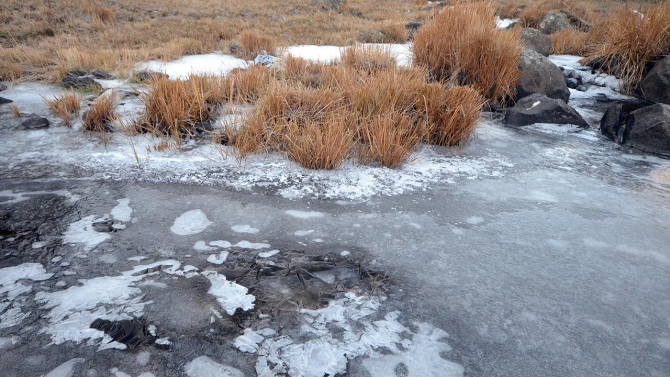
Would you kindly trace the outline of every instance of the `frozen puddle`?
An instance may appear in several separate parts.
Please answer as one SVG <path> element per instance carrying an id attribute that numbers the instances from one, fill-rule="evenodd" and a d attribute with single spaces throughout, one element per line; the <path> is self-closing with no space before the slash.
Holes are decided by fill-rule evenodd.
<path id="1" fill-rule="evenodd" d="M 300 310 L 303 322 L 300 333 L 294 337 L 277 334 L 274 329 L 266 328 L 256 331 L 248 329 L 236 339 L 234 345 L 241 351 L 258 355 L 256 370 L 258 376 L 275 376 L 287 374 L 293 376 L 319 377 L 346 373 L 349 358 L 364 357 L 363 364 L 372 377 L 387 377 L 397 375 L 422 377 L 427 376 L 461 377 L 464 371 L 461 366 L 443 359 L 440 355 L 452 349 L 442 340 L 449 335 L 427 323 L 415 323 L 416 333 L 398 322 L 400 314 L 396 312 L 387 313 L 382 319 L 374 320 L 384 300 L 376 297 L 360 296 L 350 292 L 342 299 L 331 302 L 329 306 L 318 310 Z M 400 370 L 406 374 L 396 374 Z"/>
<path id="2" fill-rule="evenodd" d="M 116 220 L 124 222 L 131 222 L 132 210 L 129 205 L 130 200 L 126 198 L 117 200 L 119 204 L 111 210 L 111 216 Z"/>
<path id="3" fill-rule="evenodd" d="M 174 233 L 178 235 L 189 235 L 201 233 L 203 231 L 213 223 L 208 220 L 205 214 L 200 209 L 196 209 L 184 213 L 175 219 L 174 223 L 170 229 Z"/>

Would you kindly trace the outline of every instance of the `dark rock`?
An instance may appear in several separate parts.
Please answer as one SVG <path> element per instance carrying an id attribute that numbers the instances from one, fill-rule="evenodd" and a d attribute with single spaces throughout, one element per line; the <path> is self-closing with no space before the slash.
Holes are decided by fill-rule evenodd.
<path id="1" fill-rule="evenodd" d="M 229 52 L 233 55 L 238 55 L 240 52 L 241 54 L 242 49 L 241 45 L 237 44 L 231 44 L 229 48 Z"/>
<path id="2" fill-rule="evenodd" d="M 167 74 L 159 72 L 149 71 L 143 71 L 135 73 L 135 79 L 139 82 L 145 83 L 156 80 L 162 78 L 170 78 Z"/>
<path id="3" fill-rule="evenodd" d="M 14 101 L 12 100 L 7 98 L 1 97 L 0 98 L 0 105 L 5 104 L 11 103 Z"/>
<path id="4" fill-rule="evenodd" d="M 591 24 L 581 18 L 578 17 L 572 13 L 564 9 L 564 10 L 561 11 L 566 15 L 573 27 L 574 27 L 578 30 L 585 32 L 589 31 L 591 27 Z"/>
<path id="5" fill-rule="evenodd" d="M 522 126 L 537 123 L 570 124 L 585 128 L 589 127 L 588 123 L 572 108 L 560 99 L 553 99 L 541 94 L 536 93 L 519 100 L 514 107 L 508 109 L 504 117 L 504 123 L 511 126 Z"/>
<path id="6" fill-rule="evenodd" d="M 73 70 L 66 73 L 66 77 L 81 77 L 86 76 L 89 74 L 85 71 L 81 70 Z"/>
<path id="7" fill-rule="evenodd" d="M 521 34 L 521 39 L 523 47 L 530 49 L 539 53 L 544 56 L 549 56 L 551 52 L 552 45 L 550 36 L 543 33 L 536 29 L 532 28 L 523 28 Z"/>
<path id="8" fill-rule="evenodd" d="M 214 125 L 215 121 L 212 119 L 210 119 L 206 121 L 199 124 L 196 128 L 199 132 L 210 132 L 214 130 Z"/>
<path id="9" fill-rule="evenodd" d="M 584 92 L 588 90 L 588 86 L 584 85 L 578 85 L 575 89 L 578 91 Z"/>
<path id="10" fill-rule="evenodd" d="M 98 91 L 102 89 L 102 86 L 92 78 L 88 76 L 80 76 L 78 77 L 69 75 L 63 78 L 62 83 L 63 87 L 70 89 Z"/>
<path id="11" fill-rule="evenodd" d="M 112 75 L 101 71 L 95 70 L 97 71 L 92 71 L 91 74 L 94 78 L 98 79 L 107 80 L 111 80 L 115 79 L 115 76 Z"/>
<path id="12" fill-rule="evenodd" d="M 670 105 L 662 104 L 655 104 L 650 106 L 631 112 L 626 120 L 624 132 L 623 142 L 637 149 L 644 151 L 663 155 L 670 156 Z"/>
<path id="13" fill-rule="evenodd" d="M 24 128 L 29 129 L 38 129 L 47 128 L 50 124 L 49 120 L 43 117 L 30 117 L 22 122 L 21 124 Z"/>
<path id="14" fill-rule="evenodd" d="M 654 66 L 646 75 L 640 83 L 640 90 L 645 98 L 651 101 L 658 103 L 670 104 L 670 56 L 667 56 L 654 65 Z"/>
<path id="15" fill-rule="evenodd" d="M 112 321 L 98 318 L 90 324 L 90 328 L 102 331 L 111 337 L 113 341 L 125 344 L 130 348 L 135 348 L 141 345 L 150 345 L 154 344 L 157 338 L 149 329 L 146 318 L 141 317 L 128 320 Z"/>
<path id="16" fill-rule="evenodd" d="M 580 84 L 578 80 L 573 78 L 568 78 L 565 80 L 568 88 L 572 89 L 576 89 Z"/>
<path id="17" fill-rule="evenodd" d="M 620 136 L 619 131 L 624 131 L 621 129 L 621 125 L 625 124 L 626 116 L 622 110 L 622 104 L 618 103 L 612 105 L 607 109 L 600 122 L 600 130 L 602 134 L 611 140 L 619 143 L 623 143 L 623 132 L 622 132 Z"/>
<path id="18" fill-rule="evenodd" d="M 562 73 L 560 69 L 545 57 L 538 53 L 530 49 L 522 48 L 519 66 L 521 76 L 520 81 L 516 89 L 517 98 L 522 98 L 535 93 L 543 94 L 550 98 L 561 99 L 566 103 L 569 99 L 570 93 Z"/>
<path id="19" fill-rule="evenodd" d="M 408 40 L 412 40 L 414 35 L 419 28 L 424 25 L 423 21 L 413 21 L 406 24 L 405 27 L 407 29 L 408 33 Z"/>
<path id="20" fill-rule="evenodd" d="M 0 91 L 3 91 L 7 89 L 7 86 L 4 84 L 0 83 Z"/>
<path id="21" fill-rule="evenodd" d="M 114 231 L 113 225 L 114 221 L 112 220 L 106 220 L 102 221 L 94 222 L 92 225 L 93 230 L 97 232 L 109 233 Z"/>
<path id="22" fill-rule="evenodd" d="M 549 35 L 565 29 L 571 28 L 572 26 L 570 21 L 566 14 L 562 12 L 549 12 L 540 22 L 538 28 L 542 33 Z"/>

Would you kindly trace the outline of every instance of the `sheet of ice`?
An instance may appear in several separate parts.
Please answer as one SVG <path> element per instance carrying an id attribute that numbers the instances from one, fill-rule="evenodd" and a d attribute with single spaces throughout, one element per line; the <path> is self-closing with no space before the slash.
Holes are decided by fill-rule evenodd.
<path id="1" fill-rule="evenodd" d="M 235 368 L 217 363 L 206 356 L 201 356 L 184 365 L 185 374 L 189 377 L 244 377 L 244 374 L 239 370 Z"/>
<path id="2" fill-rule="evenodd" d="M 103 276 L 79 281 L 81 285 L 71 286 L 64 290 L 51 292 L 43 291 L 36 294 L 34 300 L 49 312 L 44 316 L 50 323 L 40 331 L 49 335 L 53 344 L 61 344 L 67 341 L 81 342 L 88 339 L 87 344 L 93 345 L 95 341 L 104 337 L 104 332 L 90 328 L 90 324 L 96 319 L 118 320 L 135 318 L 143 314 L 144 307 L 148 302 L 142 301 L 143 297 L 136 283 L 148 276 L 158 274 L 150 271 L 159 266 L 169 266 L 160 270 L 165 273 L 174 274 L 180 266 L 180 262 L 173 260 L 166 260 L 144 265 L 136 266 L 132 269 L 116 276 Z"/>
<path id="3" fill-rule="evenodd" d="M 251 227 L 250 225 L 236 225 L 230 228 L 235 232 L 242 233 L 257 234 L 259 231 L 259 229 Z"/>
<path id="4" fill-rule="evenodd" d="M 279 253 L 281 251 L 276 249 L 266 252 L 260 252 L 258 255 L 258 257 L 263 258 L 268 258 Z"/>
<path id="5" fill-rule="evenodd" d="M 294 232 L 294 235 L 299 237 L 306 236 L 313 233 L 315 231 L 313 230 L 302 230 Z"/>
<path id="6" fill-rule="evenodd" d="M 249 290 L 245 287 L 230 281 L 227 281 L 224 275 L 219 274 L 213 271 L 204 271 L 202 274 L 210 280 L 211 286 L 208 293 L 216 298 L 221 307 L 230 315 L 234 314 L 237 308 L 240 308 L 244 311 L 251 310 L 254 306 L 255 296 L 246 294 Z"/>
<path id="7" fill-rule="evenodd" d="M 312 211 L 287 210 L 285 213 L 293 217 L 303 219 L 320 218 L 324 217 L 324 214 L 320 212 Z"/>
<path id="8" fill-rule="evenodd" d="M 588 130 L 575 125 L 554 124 L 550 123 L 536 123 L 526 127 L 526 128 L 538 131 L 549 134 L 558 135 L 568 135 L 591 141 L 596 141 L 601 140 L 593 130 Z"/>
<path id="9" fill-rule="evenodd" d="M 64 88 L 54 85 L 46 85 L 39 83 L 22 83 L 17 85 L 8 85 L 8 88 L 2 92 L 2 97 L 8 98 L 14 101 L 14 105 L 16 105 L 22 113 L 34 113 L 43 116 L 51 113 L 43 98 L 44 97 L 49 99 L 67 92 Z"/>
<path id="10" fill-rule="evenodd" d="M 556 65 L 563 68 L 564 73 L 571 73 L 580 78 L 583 83 L 596 85 L 610 90 L 602 93 L 613 99 L 618 98 L 618 93 L 622 87 L 623 81 L 614 76 L 599 72 L 593 74 L 591 68 L 583 66 L 579 63 L 584 57 L 569 55 L 549 55 L 549 60 Z"/>
<path id="11" fill-rule="evenodd" d="M 83 358 L 74 358 L 60 365 L 44 376 L 45 377 L 72 377 L 74 374 L 76 366 L 86 360 Z"/>
<path id="12" fill-rule="evenodd" d="M 221 264 L 226 261 L 227 257 L 229 253 L 226 251 L 221 251 L 219 255 L 214 254 L 210 255 L 207 259 L 208 262 L 215 264 Z"/>
<path id="13" fill-rule="evenodd" d="M 193 249 L 199 252 L 205 252 L 217 250 L 217 247 L 211 246 L 207 246 L 206 242 L 202 240 L 198 241 L 194 244 Z"/>
<path id="14" fill-rule="evenodd" d="M 234 245 L 232 245 L 232 247 L 236 247 L 248 249 L 259 249 L 268 248 L 272 245 L 265 243 L 254 243 L 244 240 L 243 240 Z"/>
<path id="15" fill-rule="evenodd" d="M 208 220 L 205 214 L 201 209 L 195 209 L 184 213 L 175 219 L 174 223 L 170 229 L 174 233 L 180 235 L 190 235 L 200 233 L 212 224 L 212 222 Z"/>
<path id="16" fill-rule="evenodd" d="M 213 241 L 209 243 L 209 245 L 218 247 L 223 248 L 228 248 L 232 246 L 233 245 L 229 242 L 224 240 L 219 240 L 217 241 Z"/>
<path id="17" fill-rule="evenodd" d="M 93 229 L 93 223 L 101 220 L 105 220 L 107 218 L 96 218 L 95 214 L 85 217 L 78 221 L 71 224 L 70 225 L 64 234 L 63 243 L 84 243 L 86 250 L 91 250 L 101 243 L 111 238 L 111 234 L 104 232 L 98 232 Z"/>
<path id="18" fill-rule="evenodd" d="M 132 210 L 129 205 L 130 200 L 128 198 L 118 199 L 117 202 L 120 203 L 111 210 L 111 216 L 116 220 L 124 222 L 130 222 L 132 214 Z"/>
<path id="19" fill-rule="evenodd" d="M 12 204 L 27 200 L 29 200 L 32 196 L 45 195 L 57 195 L 62 196 L 67 198 L 67 203 L 72 204 L 79 200 L 79 196 L 71 194 L 70 192 L 65 190 L 45 191 L 21 192 L 14 192 L 11 190 L 4 190 L 0 192 L 0 198 L 5 197 L 10 198 L 6 200 L 0 200 L 0 204 Z"/>
<path id="20" fill-rule="evenodd" d="M 138 70 L 147 70 L 165 73 L 172 79 L 185 79 L 192 74 L 204 74 L 225 75 L 235 68 L 243 68 L 248 66 L 248 63 L 244 60 L 225 54 L 213 53 L 215 54 L 197 55 L 186 56 L 178 60 L 169 62 L 152 61 L 138 65 Z"/>
<path id="21" fill-rule="evenodd" d="M 413 363 L 410 376 L 461 376 L 463 371 L 462 367 L 442 359 L 441 354 L 450 350 L 449 346 L 439 340 L 448 334 L 428 324 L 416 324 L 418 331 L 414 333 L 400 323 L 398 312 L 387 313 L 381 321 L 368 319 L 379 312 L 382 300 L 376 297 L 358 296 L 350 292 L 342 299 L 332 301 L 327 308 L 316 310 L 301 310 L 303 323 L 299 340 L 271 332 L 247 330 L 233 343 L 240 351 L 258 354 L 256 369 L 259 376 L 272 376 L 281 375 L 319 377 L 346 373 L 348 359 L 359 357 L 374 358 L 387 357 L 392 373 L 376 372 L 373 363 L 369 369 L 373 376 L 394 376 L 397 364 L 409 361 L 419 353 L 424 353 L 421 359 L 426 364 Z M 405 335 L 412 335 L 412 340 L 408 339 Z"/>

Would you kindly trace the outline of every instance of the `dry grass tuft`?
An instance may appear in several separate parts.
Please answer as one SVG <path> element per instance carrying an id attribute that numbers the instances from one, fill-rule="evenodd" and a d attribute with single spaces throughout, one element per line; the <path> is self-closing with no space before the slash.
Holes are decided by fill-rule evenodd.
<path id="1" fill-rule="evenodd" d="M 81 102 L 81 96 L 76 93 L 67 93 L 60 96 L 56 96 L 51 100 L 43 98 L 44 102 L 48 105 L 51 111 L 57 116 L 63 120 L 64 125 L 71 126 L 72 122 L 72 116 L 75 112 L 80 110 Z"/>
<path id="2" fill-rule="evenodd" d="M 20 110 L 17 105 L 13 104 L 10 104 L 9 107 L 12 114 L 15 118 L 19 118 L 22 117 Z"/>
<path id="3" fill-rule="evenodd" d="M 413 49 L 415 64 L 429 69 L 436 80 L 453 85 L 470 85 L 488 99 L 493 101 L 506 102 L 514 96 L 514 91 L 519 78 L 517 66 L 521 48 L 519 28 L 512 31 L 495 30 L 495 10 L 489 3 L 472 3 L 470 4 L 458 4 L 453 7 L 445 8 L 430 21 L 415 33 Z"/>
<path id="4" fill-rule="evenodd" d="M 85 113 L 82 126 L 82 130 L 85 131 L 97 132 L 103 135 L 103 140 L 107 140 L 104 137 L 104 133 L 110 129 L 111 122 L 118 118 L 114 108 L 114 106 L 111 98 L 99 98 L 91 107 L 91 109 Z"/>
<path id="5" fill-rule="evenodd" d="M 360 156 L 360 160 L 364 162 L 370 160 L 377 162 L 388 168 L 395 168 L 401 165 L 407 161 L 409 156 L 424 136 L 423 131 L 410 116 L 393 112 L 391 113 L 375 116 L 371 121 L 365 122 L 360 126 L 360 131 L 365 141 L 361 149 Z"/>
<path id="6" fill-rule="evenodd" d="M 390 49 L 382 46 L 366 45 L 357 45 L 359 44 L 341 50 L 341 60 L 342 64 L 348 67 L 351 67 L 361 72 L 368 73 L 391 70 L 397 66 L 396 60 L 391 53 Z"/>
<path id="7" fill-rule="evenodd" d="M 551 35 L 552 48 L 551 49 L 551 54 L 565 54 L 583 56 L 587 50 L 587 43 L 589 40 L 589 33 L 584 32 L 573 29 L 566 29 L 557 32 Z"/>
<path id="8" fill-rule="evenodd" d="M 331 170 L 339 167 L 348 156 L 352 146 L 352 132 L 348 127 L 348 114 L 341 109 L 330 112 L 323 118 L 317 121 L 310 121 L 303 125 L 298 122 L 292 122 L 286 125 L 284 138 L 288 157 L 307 168 Z"/>
<path id="9" fill-rule="evenodd" d="M 188 137 L 196 133 L 197 126 L 210 119 L 210 109 L 207 103 L 210 94 L 203 85 L 202 80 L 194 79 L 182 80 L 178 79 L 173 81 L 163 77 L 152 82 L 148 90 L 139 96 L 146 107 L 144 116 L 136 121 L 135 128 L 141 132 L 148 132 L 173 138 L 178 145 L 184 135 Z"/>
<path id="10" fill-rule="evenodd" d="M 455 87 L 443 93 L 438 104 L 433 103 L 425 107 L 436 109 L 429 115 L 428 130 L 426 139 L 428 143 L 443 146 L 455 146 L 463 144 L 474 130 L 479 119 L 484 100 L 476 90 L 468 87 Z"/>
<path id="11" fill-rule="evenodd" d="M 249 60 L 254 59 L 256 56 L 264 51 L 268 54 L 276 56 L 278 53 L 277 46 L 275 40 L 269 36 L 261 35 L 254 31 L 245 31 L 240 36 L 240 44 L 241 48 L 240 53 L 240 57 Z"/>
<path id="12" fill-rule="evenodd" d="M 595 63 L 602 69 L 622 79 L 626 84 L 624 90 L 631 92 L 641 80 L 646 72 L 649 64 L 659 57 L 667 54 L 670 49 L 670 2 L 664 2 L 659 4 L 651 4 L 641 8 L 639 13 L 628 9 L 621 9 L 609 16 L 604 22 L 600 35 L 602 39 L 587 57 L 584 63 Z"/>

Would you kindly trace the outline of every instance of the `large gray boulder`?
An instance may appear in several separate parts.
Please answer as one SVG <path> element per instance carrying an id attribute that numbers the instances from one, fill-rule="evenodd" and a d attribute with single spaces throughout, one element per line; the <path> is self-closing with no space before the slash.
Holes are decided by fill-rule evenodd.
<path id="1" fill-rule="evenodd" d="M 645 100 L 634 98 L 629 98 L 631 99 L 622 100 L 609 106 L 602 118 L 600 124 L 600 129 L 602 134 L 611 140 L 621 144 L 625 142 L 628 135 L 626 126 L 627 117 L 632 112 L 654 104 Z"/>
<path id="2" fill-rule="evenodd" d="M 628 135 L 623 138 L 625 143 L 637 149 L 648 152 L 670 156 L 670 105 L 662 104 L 656 104 L 631 112 L 626 120 L 625 131 Z"/>
<path id="3" fill-rule="evenodd" d="M 519 65 L 519 69 L 521 76 L 519 83 L 516 89 L 517 99 L 522 98 L 535 93 L 543 94 L 550 98 L 560 99 L 567 103 L 570 97 L 570 93 L 561 70 L 545 57 L 533 50 L 526 48 L 522 48 Z"/>
<path id="4" fill-rule="evenodd" d="M 566 14 L 562 12 L 550 12 L 539 22 L 538 29 L 543 33 L 549 35 L 565 29 L 571 28 L 572 26 L 570 21 Z"/>
<path id="5" fill-rule="evenodd" d="M 644 97 L 649 100 L 658 103 L 670 104 L 670 56 L 667 56 L 659 61 L 643 79 L 640 83 L 640 89 Z"/>
<path id="6" fill-rule="evenodd" d="M 539 53 L 544 56 L 549 56 L 551 52 L 552 45 L 550 36 L 542 33 L 538 30 L 533 28 L 523 28 L 521 32 L 521 40 L 523 47 L 533 50 Z"/>
<path id="7" fill-rule="evenodd" d="M 522 126 L 537 123 L 570 124 L 585 128 L 589 128 L 589 124 L 574 109 L 569 106 L 561 99 L 553 99 L 541 94 L 536 93 L 519 100 L 514 107 L 508 109 L 504 117 L 504 123 L 511 126 Z"/>

